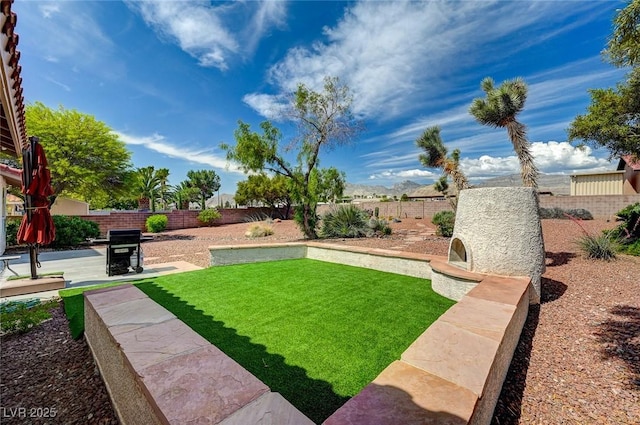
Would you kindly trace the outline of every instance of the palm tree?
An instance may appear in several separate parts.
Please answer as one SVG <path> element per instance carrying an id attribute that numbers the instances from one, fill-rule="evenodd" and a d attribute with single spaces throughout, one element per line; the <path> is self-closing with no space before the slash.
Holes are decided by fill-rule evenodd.
<path id="1" fill-rule="evenodd" d="M 469 187 L 467 179 L 463 172 L 459 168 L 459 162 L 460 152 L 457 148 L 453 151 L 451 156 L 447 156 L 447 148 L 445 147 L 440 135 L 440 128 L 437 126 L 433 126 L 426 129 L 416 141 L 417 146 L 423 149 L 425 152 L 419 155 L 419 159 L 424 166 L 430 168 L 441 168 L 446 175 L 451 177 L 458 192 Z"/>
<path id="2" fill-rule="evenodd" d="M 162 205 L 162 209 L 165 210 L 167 209 L 167 199 L 169 195 L 170 190 L 170 186 L 168 183 L 168 177 L 170 173 L 169 169 L 165 168 L 161 168 L 155 171 L 155 176 L 158 181 L 158 186 L 157 195 Z"/>
<path id="3" fill-rule="evenodd" d="M 157 195 L 160 184 L 160 180 L 152 165 L 147 167 L 139 168 L 137 170 L 137 180 L 138 204 L 140 210 L 148 210 L 151 202 L 151 210 L 155 212 L 155 199 Z"/>
<path id="4" fill-rule="evenodd" d="M 526 126 L 516 120 L 516 115 L 522 111 L 527 97 L 527 86 L 522 78 L 505 81 L 496 89 L 492 78 L 488 77 L 481 82 L 481 88 L 486 94 L 486 99 L 478 98 L 474 99 L 469 111 L 480 124 L 496 128 L 506 127 L 508 134 L 520 163 L 522 180 L 525 186 L 537 188 L 538 170 L 534 163 L 530 148 L 530 144 L 526 137 Z"/>

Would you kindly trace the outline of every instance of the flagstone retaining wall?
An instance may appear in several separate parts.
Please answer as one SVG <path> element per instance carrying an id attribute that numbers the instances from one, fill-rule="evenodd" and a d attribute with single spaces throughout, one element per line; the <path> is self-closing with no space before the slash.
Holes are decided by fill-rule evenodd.
<path id="1" fill-rule="evenodd" d="M 85 336 L 104 381 L 121 424 L 159 424 L 222 423 L 228 425 L 245 425 L 262 423 L 308 425 L 314 424 L 279 394 L 271 392 L 268 387 L 253 375 L 133 285 L 126 285 L 85 292 Z"/>

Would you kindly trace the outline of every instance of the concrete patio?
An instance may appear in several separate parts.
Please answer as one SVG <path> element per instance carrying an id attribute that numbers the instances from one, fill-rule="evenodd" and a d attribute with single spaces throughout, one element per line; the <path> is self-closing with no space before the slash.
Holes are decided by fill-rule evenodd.
<path id="1" fill-rule="evenodd" d="M 64 272 L 65 288 L 71 288 L 115 282 L 136 280 L 151 277 L 200 269 L 201 268 L 185 261 L 145 265 L 143 272 L 138 274 L 133 272 L 122 275 L 108 276 L 106 272 L 106 248 L 91 248 L 89 249 L 60 251 L 41 252 L 39 256 L 41 267 L 36 270 L 39 275 Z M 29 253 L 20 254 L 20 259 L 11 261 L 10 268 L 21 276 L 30 276 Z M 58 291 L 54 290 L 0 298 L 0 302 L 10 299 L 15 300 L 19 299 L 36 298 L 47 299 L 58 295 Z M 15 274 L 4 267 L 0 272 L 0 288 L 18 281 L 6 280 Z"/>

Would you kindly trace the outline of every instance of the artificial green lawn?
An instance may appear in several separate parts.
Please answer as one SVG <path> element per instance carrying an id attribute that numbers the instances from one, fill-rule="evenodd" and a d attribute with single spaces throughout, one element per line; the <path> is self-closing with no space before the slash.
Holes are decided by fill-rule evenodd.
<path id="1" fill-rule="evenodd" d="M 393 361 L 434 321 L 454 303 L 432 291 L 428 280 L 306 259 L 216 267 L 133 282 L 144 292 L 259 378 L 274 391 L 279 392 L 312 420 L 321 422 L 370 382 Z M 90 287 L 61 291 L 67 314 L 76 334 L 82 330 L 82 292 Z"/>

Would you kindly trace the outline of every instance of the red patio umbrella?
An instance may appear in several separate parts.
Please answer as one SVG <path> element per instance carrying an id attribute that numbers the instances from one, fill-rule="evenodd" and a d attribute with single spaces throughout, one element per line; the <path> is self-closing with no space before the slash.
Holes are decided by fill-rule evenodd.
<path id="1" fill-rule="evenodd" d="M 48 169 L 45 153 L 37 137 L 30 137 L 30 146 L 23 150 L 23 160 L 22 191 L 25 195 L 25 213 L 17 234 L 18 243 L 28 243 L 30 251 L 31 273 L 32 280 L 37 278 L 36 267 L 40 266 L 38 259 L 38 246 L 50 244 L 55 238 L 55 228 L 50 212 L 50 205 L 48 197 L 54 193 L 51 186 L 50 173 Z"/>

